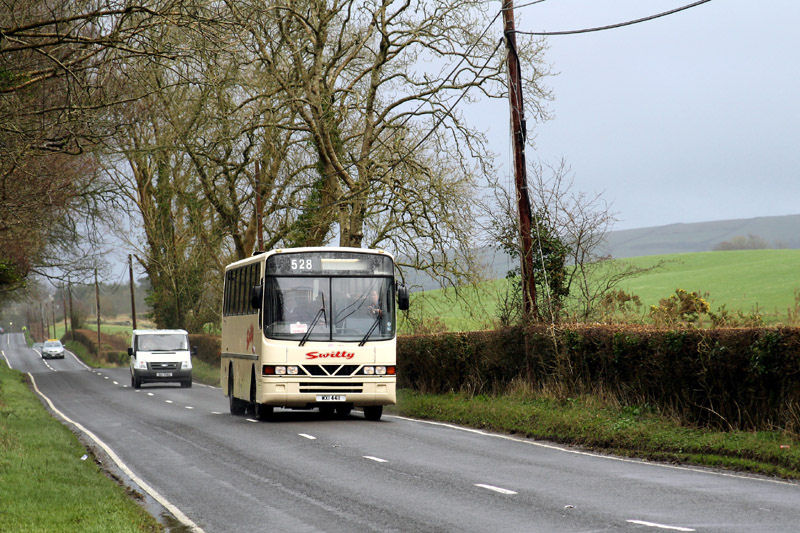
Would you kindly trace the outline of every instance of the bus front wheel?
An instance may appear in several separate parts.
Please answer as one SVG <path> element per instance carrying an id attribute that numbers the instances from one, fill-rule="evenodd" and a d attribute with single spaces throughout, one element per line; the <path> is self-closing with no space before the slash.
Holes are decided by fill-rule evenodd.
<path id="1" fill-rule="evenodd" d="M 380 405 L 376 406 L 366 406 L 363 408 L 365 419 L 373 421 L 379 421 L 382 415 L 383 406 Z"/>

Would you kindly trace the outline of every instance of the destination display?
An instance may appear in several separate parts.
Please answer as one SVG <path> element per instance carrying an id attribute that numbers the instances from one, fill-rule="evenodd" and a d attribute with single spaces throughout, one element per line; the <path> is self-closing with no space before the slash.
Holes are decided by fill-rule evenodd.
<path id="1" fill-rule="evenodd" d="M 276 254 L 269 257 L 266 263 L 266 274 L 274 276 L 295 276 L 344 275 L 352 275 L 389 276 L 393 275 L 393 266 L 391 258 L 384 255 L 368 254 L 349 252 L 311 252 L 309 253 L 296 253 Z"/>

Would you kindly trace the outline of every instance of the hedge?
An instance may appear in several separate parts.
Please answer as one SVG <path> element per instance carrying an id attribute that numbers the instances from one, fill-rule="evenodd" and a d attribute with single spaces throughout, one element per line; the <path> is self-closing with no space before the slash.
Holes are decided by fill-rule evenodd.
<path id="1" fill-rule="evenodd" d="M 624 402 L 646 403 L 678 415 L 689 423 L 722 427 L 749 429 L 800 428 L 800 328 L 700 329 L 666 330 L 618 326 L 584 326 L 552 329 L 545 326 L 488 331 L 400 337 L 398 341 L 398 386 L 434 393 L 465 391 L 478 394 L 503 391 L 513 380 L 523 380 L 533 385 L 556 384 L 569 395 L 599 390 L 612 391 Z"/>
<path id="2" fill-rule="evenodd" d="M 221 338 L 217 336 L 205 334 L 189 334 L 189 338 L 190 346 L 197 348 L 197 358 L 211 365 L 219 365 L 221 357 Z"/>

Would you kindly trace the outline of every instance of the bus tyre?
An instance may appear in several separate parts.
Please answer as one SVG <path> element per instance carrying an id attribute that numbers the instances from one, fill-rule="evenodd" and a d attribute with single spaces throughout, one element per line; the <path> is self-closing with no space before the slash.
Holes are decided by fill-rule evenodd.
<path id="1" fill-rule="evenodd" d="M 273 406 L 266 405 L 259 403 L 255 402 L 253 405 L 253 413 L 255 418 L 260 421 L 266 421 L 272 419 L 273 411 Z"/>
<path id="2" fill-rule="evenodd" d="M 379 421 L 382 415 L 383 406 L 380 405 L 376 406 L 366 406 L 363 408 L 365 419 L 373 421 Z"/>
<path id="3" fill-rule="evenodd" d="M 233 388 L 233 376 L 232 372 L 229 372 L 228 386 L 229 404 L 230 414 L 237 416 L 241 416 L 245 414 L 247 405 L 245 401 L 235 398 Z"/>

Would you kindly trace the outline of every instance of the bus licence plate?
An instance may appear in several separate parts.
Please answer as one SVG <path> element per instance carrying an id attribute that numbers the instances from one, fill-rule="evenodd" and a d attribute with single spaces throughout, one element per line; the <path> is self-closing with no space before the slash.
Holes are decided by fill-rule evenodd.
<path id="1" fill-rule="evenodd" d="M 342 402 L 346 401 L 346 395 L 316 395 L 316 402 Z"/>
<path id="2" fill-rule="evenodd" d="M 158 377 L 172 377 L 172 372 L 157 372 L 156 375 Z"/>

